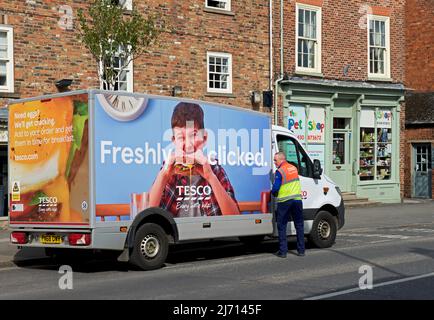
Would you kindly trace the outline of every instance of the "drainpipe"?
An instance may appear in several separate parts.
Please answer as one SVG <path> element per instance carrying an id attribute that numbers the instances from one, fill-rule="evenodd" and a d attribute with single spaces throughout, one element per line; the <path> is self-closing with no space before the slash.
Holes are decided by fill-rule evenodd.
<path id="1" fill-rule="evenodd" d="M 283 49 L 284 44 L 283 37 L 283 18 L 284 20 L 283 13 L 283 0 L 281 0 L 280 3 L 280 61 L 281 77 L 282 77 L 284 73 L 283 54 L 284 54 Z"/>
<path id="2" fill-rule="evenodd" d="M 283 56 L 283 43 L 284 45 L 283 38 L 283 0 L 281 0 L 280 3 L 280 73 L 279 77 L 275 82 L 275 86 L 274 91 L 275 89 L 274 106 L 274 123 L 276 126 L 278 121 L 277 110 L 277 98 L 278 86 L 279 82 L 283 80 L 284 69 Z"/>
<path id="3" fill-rule="evenodd" d="M 269 50 L 269 56 L 270 62 L 269 66 L 270 70 L 269 79 L 269 90 L 272 90 L 273 86 L 273 36 L 273 1 L 275 0 L 269 0 Z"/>

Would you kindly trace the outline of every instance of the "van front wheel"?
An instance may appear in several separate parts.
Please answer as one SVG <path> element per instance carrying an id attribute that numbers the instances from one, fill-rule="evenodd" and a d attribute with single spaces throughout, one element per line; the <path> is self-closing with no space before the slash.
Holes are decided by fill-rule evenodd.
<path id="1" fill-rule="evenodd" d="M 138 230 L 135 236 L 134 245 L 130 260 L 133 265 L 143 270 L 151 270 L 161 268 L 166 260 L 168 253 L 168 239 L 166 234 L 162 228 L 158 225 L 153 223 L 148 223 L 141 226 Z"/>
<path id="2" fill-rule="evenodd" d="M 321 248 L 326 248 L 331 247 L 334 243 L 336 238 L 337 230 L 336 220 L 329 212 L 325 211 L 320 211 L 316 216 L 312 226 L 312 229 L 309 238 L 316 247 Z"/>

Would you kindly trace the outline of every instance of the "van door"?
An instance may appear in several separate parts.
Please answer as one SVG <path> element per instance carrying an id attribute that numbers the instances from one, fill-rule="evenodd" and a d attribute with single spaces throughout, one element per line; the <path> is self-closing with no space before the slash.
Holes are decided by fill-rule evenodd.
<path id="1" fill-rule="evenodd" d="M 317 197 L 322 194 L 321 185 L 318 180 L 313 179 L 313 164 L 303 147 L 299 144 L 297 140 L 284 134 L 276 133 L 275 136 L 276 145 L 275 152 L 284 152 L 286 155 L 287 161 L 295 165 L 299 170 L 299 177 L 301 184 L 302 191 L 303 209 L 305 224 L 305 233 L 309 233 L 312 225 L 312 221 L 318 208 Z M 291 233 L 287 234 L 296 234 L 293 224 L 291 224 Z M 273 170 L 276 170 L 275 166 Z"/>

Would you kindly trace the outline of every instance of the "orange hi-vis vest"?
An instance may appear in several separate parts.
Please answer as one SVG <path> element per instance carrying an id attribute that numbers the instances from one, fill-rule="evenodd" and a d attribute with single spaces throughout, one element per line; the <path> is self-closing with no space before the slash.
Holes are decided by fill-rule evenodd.
<path id="1" fill-rule="evenodd" d="M 282 177 L 282 183 L 277 196 L 277 202 L 284 202 L 290 200 L 302 200 L 301 195 L 301 185 L 299 179 L 298 172 L 297 168 L 293 165 L 285 161 L 282 164 L 278 170 Z"/>

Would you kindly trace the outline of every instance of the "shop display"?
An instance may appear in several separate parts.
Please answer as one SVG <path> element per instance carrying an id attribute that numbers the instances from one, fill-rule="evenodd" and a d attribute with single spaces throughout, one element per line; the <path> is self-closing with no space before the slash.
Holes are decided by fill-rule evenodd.
<path id="1" fill-rule="evenodd" d="M 375 145 L 374 128 L 361 128 L 360 140 L 360 149 L 359 176 L 361 181 L 368 180 L 374 180 L 375 164 L 375 155 L 374 153 Z"/>
<path id="2" fill-rule="evenodd" d="M 379 128 L 377 131 L 377 137 L 378 141 L 376 151 L 377 149 L 377 156 L 376 165 L 377 169 L 376 171 L 378 180 L 389 180 L 391 177 L 391 158 L 392 154 L 391 143 L 391 128 Z"/>
<path id="3" fill-rule="evenodd" d="M 359 165 L 359 177 L 361 181 L 382 180 L 391 180 L 392 162 L 392 131 L 391 127 L 392 123 L 392 118 L 390 112 L 384 110 L 380 110 L 374 113 L 372 110 L 367 109 L 362 111 L 360 134 Z"/>

